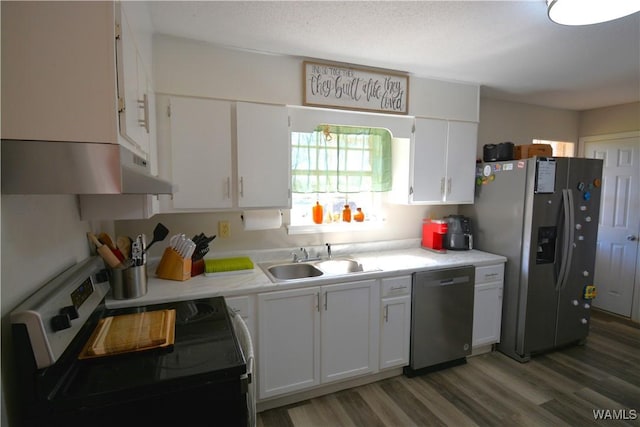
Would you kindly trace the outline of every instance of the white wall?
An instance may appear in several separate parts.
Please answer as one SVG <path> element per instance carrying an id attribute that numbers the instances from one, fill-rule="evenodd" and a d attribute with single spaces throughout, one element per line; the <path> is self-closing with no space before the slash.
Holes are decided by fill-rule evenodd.
<path id="1" fill-rule="evenodd" d="M 3 390 L 12 389 L 11 384 L 16 380 L 13 376 L 9 314 L 17 305 L 42 286 L 47 281 L 68 267 L 88 257 L 90 248 L 85 234 L 90 228 L 90 224 L 79 220 L 76 196 L 52 196 L 36 195 L 32 196 L 12 195 L 1 195 L 1 214 L 2 228 L 1 239 L 1 294 L 0 305 L 2 324 L 2 376 Z M 9 411 L 12 406 L 11 396 L 4 395 L 6 407 Z M 2 425 L 8 425 L 7 412 L 2 412 Z"/>
<path id="2" fill-rule="evenodd" d="M 578 131 L 579 113 L 575 111 L 554 109 L 481 97 L 480 106 L 480 119 L 477 156 L 482 159 L 482 147 L 486 144 L 494 144 L 504 142 L 512 142 L 516 145 L 531 144 L 533 139 L 555 140 L 578 143 Z"/>
<path id="3" fill-rule="evenodd" d="M 640 102 L 632 103 L 583 111 L 580 113 L 579 128 L 579 136 L 581 137 L 628 132 L 640 130 Z"/>

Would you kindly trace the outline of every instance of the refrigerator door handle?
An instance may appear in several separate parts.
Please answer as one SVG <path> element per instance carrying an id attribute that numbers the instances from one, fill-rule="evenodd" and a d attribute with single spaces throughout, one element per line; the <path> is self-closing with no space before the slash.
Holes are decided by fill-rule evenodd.
<path id="1" fill-rule="evenodd" d="M 575 222 L 574 203 L 573 193 L 571 189 L 567 189 L 563 191 L 565 191 L 567 195 L 569 211 L 568 210 L 569 224 L 569 236 L 568 241 L 566 247 L 568 251 L 567 262 L 565 269 L 565 276 L 562 284 L 561 289 L 565 288 L 568 281 L 568 277 L 571 269 L 572 259 L 573 254 L 574 250 L 575 226 Z"/>
<path id="2" fill-rule="evenodd" d="M 564 225 L 561 264 L 557 282 L 555 288 L 556 291 L 563 289 L 566 285 L 567 278 L 569 273 L 573 254 L 573 246 L 575 222 L 574 217 L 574 203 L 572 191 L 569 189 L 563 189 L 562 192 L 563 205 Z"/>

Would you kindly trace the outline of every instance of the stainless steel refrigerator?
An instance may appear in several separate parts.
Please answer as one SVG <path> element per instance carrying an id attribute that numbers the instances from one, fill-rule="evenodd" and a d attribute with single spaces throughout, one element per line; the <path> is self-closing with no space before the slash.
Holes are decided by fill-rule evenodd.
<path id="1" fill-rule="evenodd" d="M 474 228 L 474 248 L 506 256 L 501 337 L 498 350 L 519 361 L 528 361 L 532 355 L 569 344 L 583 342 L 588 335 L 593 282 L 601 190 L 602 160 L 574 158 L 535 158 L 478 164 L 474 205 L 461 206 L 460 213 L 471 217 Z"/>

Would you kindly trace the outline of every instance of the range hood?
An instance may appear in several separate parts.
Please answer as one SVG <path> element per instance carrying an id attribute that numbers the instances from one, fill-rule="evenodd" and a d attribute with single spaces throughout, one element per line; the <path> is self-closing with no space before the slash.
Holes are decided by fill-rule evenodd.
<path id="1" fill-rule="evenodd" d="M 1 144 L 1 185 L 3 194 L 170 194 L 174 191 L 171 183 L 151 175 L 148 162 L 119 144 L 74 142 L 11 140 L 2 139 Z"/>

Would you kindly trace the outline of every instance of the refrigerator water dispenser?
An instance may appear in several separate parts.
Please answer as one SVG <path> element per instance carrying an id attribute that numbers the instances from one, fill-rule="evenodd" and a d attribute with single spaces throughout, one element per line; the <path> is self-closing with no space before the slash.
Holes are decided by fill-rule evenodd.
<path id="1" fill-rule="evenodd" d="M 557 236 L 557 226 L 551 226 L 549 227 L 540 227 L 538 230 L 536 264 L 547 264 L 555 262 L 556 242 Z"/>

